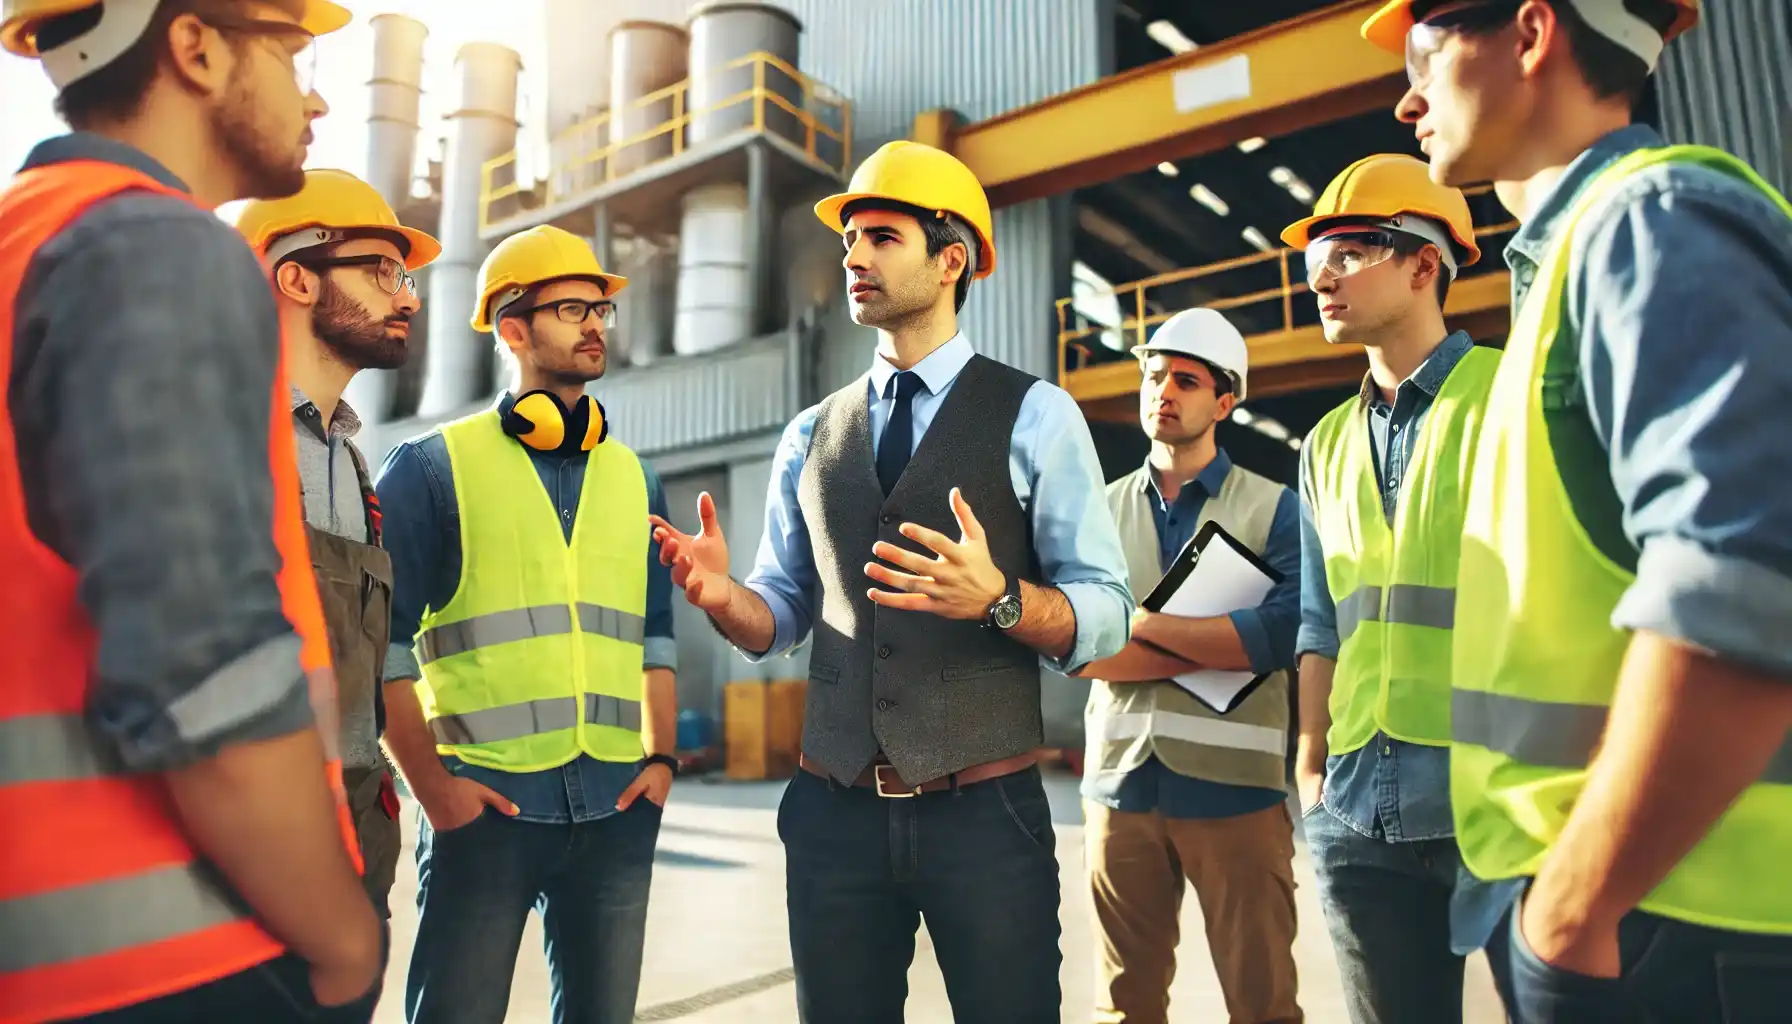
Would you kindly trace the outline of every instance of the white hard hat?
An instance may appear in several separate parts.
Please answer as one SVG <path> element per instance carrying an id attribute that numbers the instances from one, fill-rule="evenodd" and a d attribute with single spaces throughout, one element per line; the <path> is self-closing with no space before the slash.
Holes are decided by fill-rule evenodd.
<path id="1" fill-rule="evenodd" d="M 1248 352 L 1244 337 L 1219 311 L 1206 308 L 1195 308 L 1178 312 L 1159 326 L 1147 343 L 1133 348 L 1132 353 L 1143 361 L 1153 352 L 1186 356 L 1201 360 L 1225 372 L 1230 376 L 1238 400 L 1243 401 L 1247 396 Z"/>

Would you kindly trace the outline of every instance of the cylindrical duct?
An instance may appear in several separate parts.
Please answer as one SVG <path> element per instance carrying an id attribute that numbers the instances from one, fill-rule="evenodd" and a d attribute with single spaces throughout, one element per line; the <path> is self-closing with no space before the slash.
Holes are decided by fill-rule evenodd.
<path id="1" fill-rule="evenodd" d="M 403 204 L 410 194 L 419 124 L 424 43 L 429 31 L 424 23 L 403 15 L 387 13 L 374 16 L 369 23 L 374 35 L 373 71 L 369 86 L 367 181 L 395 208 Z"/>
<path id="2" fill-rule="evenodd" d="M 770 4 L 723 0 L 699 5 L 689 20 L 691 85 L 687 102 L 692 116 L 688 139 L 692 147 L 754 125 L 755 101 L 749 98 L 757 80 L 754 64 L 726 67 L 732 62 L 762 50 L 794 68 L 797 64 L 802 25 L 790 12 Z M 765 90 L 783 97 L 794 109 L 802 109 L 802 89 L 798 82 L 782 70 L 767 64 L 762 71 Z M 803 138 L 797 118 L 768 99 L 764 101 L 766 130 L 802 144 Z M 742 98 L 717 110 L 709 109 L 738 96 Z"/>
<path id="3" fill-rule="evenodd" d="M 637 20 L 620 22 L 610 33 L 609 143 L 621 147 L 610 154 L 612 174 L 619 176 L 673 154 L 674 134 L 683 129 L 673 129 L 646 139 L 641 137 L 667 124 L 675 115 L 675 98 L 669 95 L 643 104 L 642 99 L 685 79 L 688 36 L 679 26 L 659 22 Z"/>
<path id="4" fill-rule="evenodd" d="M 738 184 L 720 184 L 694 189 L 684 197 L 679 252 L 679 272 L 673 346 L 678 354 L 695 354 L 725 347 L 751 336 L 752 302 L 747 246 L 749 208 L 746 188 Z"/>
<path id="5" fill-rule="evenodd" d="M 648 366 L 670 349 L 678 268 L 676 249 L 670 245 L 661 245 L 643 238 L 630 240 L 618 266 L 630 282 L 628 290 L 619 298 L 616 327 L 613 333 L 617 344 L 611 347 L 630 366 Z"/>
<path id="6" fill-rule="evenodd" d="M 515 149 L 518 125 L 516 107 L 521 57 L 512 49 L 487 41 L 463 44 L 455 58 L 459 94 L 448 127 L 439 236 L 444 250 L 432 267 L 429 336 L 425 382 L 418 414 L 426 417 L 455 411 L 481 397 L 488 385 L 487 360 L 488 342 L 469 326 L 475 307 L 477 271 L 489 249 L 478 237 L 482 168 L 486 161 Z"/>

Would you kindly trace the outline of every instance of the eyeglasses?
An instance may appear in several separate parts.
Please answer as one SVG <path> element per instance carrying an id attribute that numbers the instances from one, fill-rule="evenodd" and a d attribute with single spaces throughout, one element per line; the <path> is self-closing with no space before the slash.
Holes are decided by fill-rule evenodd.
<path id="1" fill-rule="evenodd" d="M 1434 61 L 1451 36 L 1485 31 L 1512 19 L 1520 5 L 1519 0 L 1493 0 L 1483 3 L 1471 3 L 1427 15 L 1407 32 L 1405 50 L 1405 62 L 1409 84 L 1416 88 L 1428 83 L 1434 70 Z"/>
<path id="2" fill-rule="evenodd" d="M 266 38 L 273 38 L 284 43 L 302 44 L 295 51 L 287 46 L 280 47 L 292 66 L 295 84 L 301 96 L 308 97 L 316 88 L 318 62 L 316 37 L 297 24 L 268 19 L 242 18 L 215 13 L 206 17 L 206 23 L 221 32 L 234 32 Z"/>
<path id="3" fill-rule="evenodd" d="M 552 309 L 560 321 L 571 324 L 583 324 L 587 318 L 595 314 L 600 322 L 607 328 L 614 326 L 615 304 L 606 300 L 594 301 L 566 299 L 542 304 L 518 310 L 513 314 L 506 315 L 528 316 L 543 310 Z"/>
<path id="4" fill-rule="evenodd" d="M 386 294 L 396 295 L 402 287 L 413 296 L 417 293 L 414 278 L 399 260 L 380 254 L 296 259 L 291 261 L 314 270 L 345 266 L 363 266 L 374 268 L 374 280 Z"/>
<path id="5" fill-rule="evenodd" d="M 1330 274 L 1335 280 L 1357 274 L 1387 261 L 1397 252 L 1393 232 L 1384 230 L 1364 230 L 1327 236 L 1310 243 L 1305 252 L 1308 286 L 1315 289 L 1321 274 Z"/>

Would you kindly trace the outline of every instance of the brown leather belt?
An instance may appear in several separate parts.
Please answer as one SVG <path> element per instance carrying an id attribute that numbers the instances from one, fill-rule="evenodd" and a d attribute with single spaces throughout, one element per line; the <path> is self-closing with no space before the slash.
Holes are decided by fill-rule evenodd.
<path id="1" fill-rule="evenodd" d="M 1036 764 L 1035 754 L 1028 753 L 973 766 L 913 786 L 901 778 L 892 764 L 878 763 L 867 768 L 851 783 L 854 788 L 871 788 L 880 796 L 888 798 L 908 798 L 919 794 L 949 790 L 955 785 L 962 787 L 1022 771 Z M 800 754 L 799 764 L 807 772 L 825 778 L 832 778 L 825 769 Z"/>

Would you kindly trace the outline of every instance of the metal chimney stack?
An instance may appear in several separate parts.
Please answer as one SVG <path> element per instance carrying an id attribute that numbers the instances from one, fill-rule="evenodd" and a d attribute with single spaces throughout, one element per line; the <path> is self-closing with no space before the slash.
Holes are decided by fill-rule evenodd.
<path id="1" fill-rule="evenodd" d="M 476 274 L 490 248 L 479 239 L 479 204 L 484 162 L 515 149 L 519 124 L 516 113 L 521 58 L 514 50 L 492 42 L 474 42 L 463 45 L 454 59 L 459 92 L 454 112 L 448 115 L 447 158 L 444 166 L 439 236 L 444 251 L 432 267 L 430 293 L 425 311 L 428 316 L 427 362 L 419 415 L 428 417 L 455 412 L 484 397 L 492 352 L 490 339 L 474 332 L 470 325 L 476 299 Z"/>

